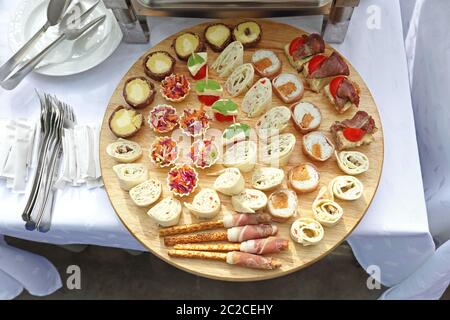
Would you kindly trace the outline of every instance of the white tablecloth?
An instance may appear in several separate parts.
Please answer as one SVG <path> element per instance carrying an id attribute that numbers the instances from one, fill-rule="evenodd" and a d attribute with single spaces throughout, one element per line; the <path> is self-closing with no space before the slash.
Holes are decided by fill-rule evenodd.
<path id="1" fill-rule="evenodd" d="M 353 64 L 366 81 L 375 98 L 381 113 L 385 138 L 385 159 L 382 177 L 377 194 L 365 217 L 349 239 L 351 245 L 358 260 L 364 268 L 375 265 L 381 269 L 381 283 L 390 286 L 403 280 L 422 264 L 434 251 L 434 246 L 428 227 L 417 149 L 403 39 L 399 3 L 391 0 L 366 0 L 356 9 L 345 43 L 336 46 Z M 74 107 L 80 122 L 100 122 L 110 96 L 119 80 L 137 58 L 150 47 L 171 34 L 185 27 L 196 24 L 202 20 L 196 19 L 153 18 L 150 22 L 151 28 L 151 45 L 122 45 L 105 63 L 81 75 L 59 78 L 49 78 L 33 74 L 13 92 L 0 91 L 0 117 L 18 117 L 33 114 L 37 115 L 38 105 L 33 92 L 34 88 L 53 93 Z M 0 197 L 3 201 L 0 216 L 0 234 L 38 241 L 60 244 L 83 243 L 143 250 L 141 245 L 127 232 L 114 213 L 104 190 L 68 189 L 59 195 L 56 205 L 52 230 L 46 234 L 26 231 L 20 217 L 23 199 L 11 194 L 0 186 Z M 320 31 L 320 22 L 310 18 L 292 18 L 288 19 L 276 19 L 313 31 Z M 381 23 L 379 29 L 368 29 L 367 24 L 370 4 L 381 10 Z M 6 30 L 8 17 L 13 11 L 11 2 L 0 2 L 0 30 Z M 6 35 L 4 31 L 0 35 L 0 61 L 7 59 Z"/>

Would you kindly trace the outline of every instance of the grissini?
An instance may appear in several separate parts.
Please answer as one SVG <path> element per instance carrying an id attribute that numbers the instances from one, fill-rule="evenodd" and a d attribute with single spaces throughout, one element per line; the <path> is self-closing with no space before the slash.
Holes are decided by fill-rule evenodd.
<path id="1" fill-rule="evenodd" d="M 271 222 L 271 217 L 267 214 L 248 214 L 245 213 L 241 214 L 225 214 L 222 220 L 212 221 L 183 225 L 160 229 L 159 233 L 161 237 L 180 234 L 189 233 L 200 231 L 222 228 L 230 228 L 239 226 L 252 225 L 262 224 Z"/>
<path id="2" fill-rule="evenodd" d="M 248 240 L 264 238 L 270 236 L 276 235 L 278 231 L 277 226 L 268 224 L 261 224 L 257 225 L 248 225 L 240 227 L 234 227 L 227 230 L 194 234 L 165 237 L 164 240 L 166 246 L 173 246 L 177 244 L 189 243 L 210 242 L 218 241 L 241 242 Z"/>
<path id="3" fill-rule="evenodd" d="M 211 251 L 227 252 L 234 251 L 238 251 L 261 255 L 262 254 L 277 253 L 284 250 L 288 248 L 288 241 L 284 239 L 273 237 L 269 237 L 264 239 L 256 239 L 250 240 L 240 243 L 232 243 L 210 244 L 179 244 L 174 246 L 174 249 L 179 250 Z"/>
<path id="4" fill-rule="evenodd" d="M 172 257 L 188 258 L 195 259 L 214 260 L 223 261 L 229 264 L 258 269 L 272 270 L 281 267 L 281 262 L 277 260 L 270 257 L 265 257 L 252 254 L 235 251 L 229 252 L 227 253 L 215 252 L 197 251 L 183 250 L 169 250 L 168 255 Z"/>

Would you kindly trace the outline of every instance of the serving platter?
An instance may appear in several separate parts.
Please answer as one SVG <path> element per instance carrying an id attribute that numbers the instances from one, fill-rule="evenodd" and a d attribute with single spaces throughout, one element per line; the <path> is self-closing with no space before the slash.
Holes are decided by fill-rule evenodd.
<path id="1" fill-rule="evenodd" d="M 210 23 L 204 23 L 179 32 L 163 40 L 138 59 L 124 76 L 113 93 L 104 116 L 100 138 L 100 161 L 105 188 L 115 211 L 130 233 L 154 254 L 176 267 L 200 276 L 227 281 L 253 281 L 273 278 L 288 274 L 312 264 L 325 256 L 340 244 L 348 236 L 361 220 L 370 205 L 378 187 L 382 169 L 384 154 L 382 125 L 376 104 L 363 79 L 348 61 L 351 79 L 360 86 L 360 109 L 372 115 L 378 129 L 374 135 L 375 140 L 370 145 L 357 148 L 370 158 L 370 170 L 357 176 L 364 185 L 363 196 L 355 201 L 338 201 L 345 211 L 341 221 L 332 228 L 325 228 L 325 237 L 318 245 L 305 247 L 292 241 L 290 237 L 290 226 L 297 217 L 312 217 L 311 205 L 318 192 L 299 195 L 299 214 L 285 223 L 275 223 L 279 229 L 278 236 L 289 240 L 289 246 L 287 250 L 271 255 L 282 262 L 282 266 L 275 270 L 256 270 L 226 264 L 220 261 L 209 261 L 169 257 L 163 239 L 159 237 L 158 227 L 147 215 L 148 208 L 140 208 L 134 205 L 127 192 L 121 189 L 112 168 L 116 163 L 105 151 L 108 144 L 117 139 L 111 131 L 108 124 L 110 116 L 117 107 L 126 104 L 123 95 L 123 87 L 128 78 L 145 75 L 143 64 L 147 54 L 154 51 L 163 50 L 175 55 L 172 45 L 173 41 L 178 35 L 187 31 L 203 35 L 204 29 Z M 274 51 L 282 62 L 284 72 L 296 73 L 289 63 L 283 49 L 286 43 L 305 32 L 292 26 L 267 20 L 257 20 L 262 29 L 262 38 L 256 48 L 246 48 L 244 54 L 244 62 L 250 62 L 252 53 L 258 49 L 268 49 Z M 144 163 L 149 169 L 149 176 L 160 180 L 163 185 L 163 197 L 172 195 L 165 182 L 169 168 L 157 168 L 148 157 L 150 147 L 156 135 L 146 124 L 131 140 L 137 142 L 142 146 L 144 154 L 138 162 Z M 352 117 L 356 110 L 349 111 L 344 114 L 338 114 L 324 95 L 305 90 L 303 99 L 312 102 L 320 108 L 322 115 L 322 122 L 318 130 L 331 138 L 329 128 L 336 121 L 341 121 Z M 291 119 L 287 132 L 295 134 L 297 140 L 294 152 L 284 169 L 287 175 L 289 169 L 301 163 L 312 162 L 301 151 L 302 135 L 295 129 Z M 320 173 L 321 183 L 325 185 L 337 176 L 345 174 L 339 169 L 334 156 L 326 162 L 314 162 Z M 203 188 L 212 187 L 216 177 L 206 174 L 224 169 L 221 164 L 216 164 L 205 170 L 197 169 L 200 178 L 199 185 L 194 194 L 178 199 L 191 202 L 194 195 Z M 187 99 L 179 103 L 171 103 L 180 115 L 185 107 L 200 108 L 200 103 L 192 90 Z M 226 213 L 234 213 L 230 197 L 220 194 L 222 209 L 217 218 Z M 195 82 L 190 76 L 185 62 L 177 60 L 174 72 L 188 76 L 191 85 Z M 146 117 L 151 109 L 158 104 L 167 103 L 158 91 L 151 106 L 139 111 Z M 249 118 L 239 110 L 237 122 L 249 124 L 253 129 L 259 118 Z M 179 224 L 199 222 L 184 208 Z M 230 123 L 211 121 L 211 129 L 224 130 Z M 208 63 L 210 67 L 218 54 L 208 48 Z M 272 106 L 286 105 L 274 94 L 272 98 Z M 222 22 L 233 26 L 243 19 L 229 19 Z M 211 71 L 208 78 L 217 80 L 223 85 L 226 79 L 220 79 Z M 244 174 L 247 187 L 251 187 L 251 172 Z M 232 99 L 240 106 L 244 94 Z M 330 53 L 334 49 L 326 45 L 325 53 Z M 159 83 L 151 80 L 158 89 Z M 283 187 L 287 187 L 287 182 L 283 181 Z M 224 90 L 224 98 L 228 96 Z M 260 77 L 255 76 L 255 81 Z"/>

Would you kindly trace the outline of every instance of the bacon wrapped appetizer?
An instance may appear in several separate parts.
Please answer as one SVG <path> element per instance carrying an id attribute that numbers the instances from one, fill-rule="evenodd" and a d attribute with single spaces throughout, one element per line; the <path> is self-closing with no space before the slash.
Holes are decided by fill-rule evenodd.
<path id="1" fill-rule="evenodd" d="M 161 104 L 156 106 L 151 110 L 147 119 L 148 124 L 152 128 L 154 132 L 159 133 L 167 133 L 173 130 L 176 126 L 178 124 L 179 118 L 175 108 L 169 105 Z"/>
<path id="2" fill-rule="evenodd" d="M 181 102 L 186 98 L 189 93 L 191 88 L 188 80 L 186 76 L 181 74 L 171 74 L 165 78 L 161 82 L 160 91 L 163 97 L 167 100 L 171 102 Z"/>
<path id="3" fill-rule="evenodd" d="M 288 240 L 283 239 L 274 237 L 269 237 L 264 239 L 259 239 L 249 240 L 241 243 L 211 244 L 179 244 L 174 246 L 174 249 L 179 250 L 211 251 L 220 252 L 240 251 L 243 252 L 260 255 L 272 253 L 277 253 L 282 251 L 288 248 Z"/>
<path id="4" fill-rule="evenodd" d="M 180 127 L 185 134 L 192 137 L 196 137 L 201 136 L 206 132 L 209 127 L 209 120 L 210 120 L 205 111 L 206 110 L 200 109 L 185 109 L 183 114 L 180 119 Z"/>
<path id="5" fill-rule="evenodd" d="M 341 114 L 348 110 L 349 108 L 353 107 L 358 108 L 360 100 L 359 91 L 360 93 L 359 86 L 348 78 L 343 76 L 338 76 L 331 80 L 330 84 L 326 85 L 324 89 L 325 94 L 329 100 L 333 105 L 337 112 Z"/>
<path id="6" fill-rule="evenodd" d="M 177 142 L 170 137 L 166 136 L 156 138 L 151 147 L 150 152 L 150 158 L 152 162 L 160 168 L 169 166 L 175 164 L 179 154 L 178 149 Z"/>
<path id="7" fill-rule="evenodd" d="M 374 119 L 365 111 L 358 111 L 353 117 L 352 119 L 348 119 L 341 121 L 337 121 L 331 126 L 330 130 L 335 142 L 337 150 L 351 149 L 363 145 L 367 145 L 374 141 L 373 135 L 377 130 Z"/>
<path id="8" fill-rule="evenodd" d="M 301 72 L 305 63 L 307 63 L 314 55 L 319 54 L 324 52 L 325 48 L 325 43 L 321 36 L 314 33 L 309 35 L 303 35 L 299 37 L 294 38 L 290 43 L 285 45 L 285 53 L 290 63 L 297 71 Z"/>
<path id="9" fill-rule="evenodd" d="M 165 237 L 164 240 L 166 246 L 171 246 L 179 244 L 206 242 L 218 241 L 241 242 L 248 240 L 265 238 L 267 237 L 276 235 L 278 231 L 277 226 L 268 224 L 261 224 L 257 225 L 248 225 L 240 227 L 234 227 L 223 231 L 209 232 L 193 234 Z"/>
<path id="10" fill-rule="evenodd" d="M 160 229 L 160 236 L 167 236 L 194 232 L 222 228 L 229 228 L 248 225 L 252 225 L 263 224 L 271 222 L 271 216 L 267 214 L 225 214 L 222 220 L 204 222 L 185 225 L 176 226 L 170 228 Z"/>
<path id="11" fill-rule="evenodd" d="M 212 139 L 205 139 L 201 140 L 196 140 L 191 146 L 189 155 L 195 167 L 202 169 L 205 169 L 210 167 L 217 162 L 219 154 L 217 147 L 213 142 Z"/>
<path id="12" fill-rule="evenodd" d="M 181 197 L 186 196 L 192 193 L 196 189 L 199 180 L 198 175 L 194 168 L 188 165 L 180 165 L 171 169 L 168 173 L 167 181 L 170 191 L 176 195 Z"/>
<path id="13" fill-rule="evenodd" d="M 349 74 L 349 68 L 347 64 L 341 56 L 338 53 L 334 52 L 328 57 L 322 54 L 318 54 L 311 58 L 309 62 L 305 64 L 302 72 L 311 90 L 315 92 L 320 92 L 333 78 L 333 77 L 342 75 L 347 77 Z"/>
<path id="14" fill-rule="evenodd" d="M 240 252 L 235 251 L 226 253 L 214 252 L 200 251 L 178 250 L 169 250 L 168 252 L 169 256 L 175 257 L 188 258 L 202 259 L 209 260 L 216 260 L 225 262 L 229 264 L 236 265 L 244 267 L 257 269 L 272 270 L 281 267 L 281 262 L 277 260 L 270 257 L 265 257 L 248 253 Z"/>

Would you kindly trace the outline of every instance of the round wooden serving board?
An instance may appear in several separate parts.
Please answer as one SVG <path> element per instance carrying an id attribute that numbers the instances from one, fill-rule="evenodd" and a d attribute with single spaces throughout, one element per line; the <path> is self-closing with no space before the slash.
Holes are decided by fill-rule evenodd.
<path id="1" fill-rule="evenodd" d="M 289 249 L 283 252 L 271 255 L 282 261 L 281 269 L 271 271 L 250 269 L 229 265 L 223 262 L 190 259 L 172 258 L 167 255 L 167 249 L 158 234 L 158 228 L 146 213 L 148 209 L 135 206 L 126 191 L 121 190 L 112 168 L 116 163 L 105 151 L 108 144 L 116 140 L 108 126 L 108 120 L 115 107 L 126 104 L 122 95 L 123 85 L 128 78 L 136 76 L 144 76 L 143 60 L 150 51 L 165 50 L 176 56 L 171 45 L 178 33 L 154 46 L 134 64 L 119 83 L 111 98 L 103 120 L 100 142 L 100 158 L 103 178 L 106 190 L 116 213 L 131 233 L 153 253 L 174 266 L 197 275 L 215 279 L 234 281 L 253 281 L 274 278 L 296 271 L 317 261 L 329 253 L 349 235 L 359 222 L 368 208 L 375 194 L 381 174 L 383 161 L 383 135 L 381 122 L 375 102 L 362 78 L 350 64 L 350 77 L 359 84 L 361 91 L 360 109 L 368 112 L 375 120 L 378 130 L 375 134 L 375 143 L 358 149 L 370 158 L 370 169 L 357 177 L 364 183 L 364 195 L 356 201 L 338 201 L 344 209 L 344 217 L 334 228 L 325 228 L 325 236 L 319 245 L 305 247 L 292 241 L 289 234 L 291 223 L 298 217 L 312 217 L 311 204 L 317 192 L 299 196 L 299 214 L 287 222 L 277 224 L 279 228 L 278 236 L 289 239 Z M 305 32 L 289 25 L 259 19 L 263 32 L 262 39 L 257 48 L 245 49 L 244 62 L 251 62 L 251 56 L 256 49 L 269 49 L 274 51 L 283 63 L 283 72 L 297 73 L 289 64 L 283 50 L 284 45 Z M 148 149 L 156 136 L 146 123 L 144 127 L 131 140 L 138 142 L 144 150 L 144 154 L 140 161 L 148 166 L 150 176 L 159 179 L 163 185 L 163 198 L 172 194 L 165 185 L 168 168 L 160 169 L 155 167 L 148 158 Z M 337 114 L 324 95 L 306 90 L 302 100 L 311 101 L 321 109 L 323 119 L 319 129 L 330 137 L 329 128 L 334 121 L 351 118 L 356 110 L 349 110 L 343 115 Z M 315 163 L 320 172 L 322 184 L 327 184 L 333 178 L 344 173 L 339 169 L 334 156 L 324 163 Z M 301 151 L 301 135 L 291 123 L 288 130 L 296 135 L 297 141 L 294 152 L 290 159 L 289 165 L 284 168 L 285 172 L 302 162 L 311 162 Z M 215 178 L 205 173 L 218 171 L 223 168 L 219 163 L 206 170 L 199 170 L 200 182 L 197 192 L 203 188 L 212 186 Z M 186 101 L 174 105 L 180 115 L 187 106 L 199 108 L 200 104 L 192 89 Z M 233 212 L 230 197 L 220 194 L 222 205 L 222 211 L 216 219 L 220 219 L 223 213 Z M 177 59 L 175 72 L 184 74 L 188 76 L 192 86 L 195 82 L 190 76 L 185 62 Z M 146 118 L 151 108 L 160 103 L 166 103 L 158 90 L 155 100 L 148 108 L 140 110 Z M 185 224 L 198 221 L 184 208 L 179 224 Z M 240 111 L 237 121 L 248 124 L 254 128 L 257 118 L 248 118 Z M 179 32 L 191 31 L 203 36 L 203 32 L 208 23 L 204 23 Z M 211 128 L 224 129 L 230 123 L 220 123 L 211 120 Z M 210 66 L 218 55 L 208 48 L 208 62 Z M 274 93 L 272 106 L 285 105 Z M 223 20 L 230 25 L 235 25 L 243 19 Z M 225 79 L 220 79 L 211 72 L 209 77 L 220 81 L 223 86 Z M 247 187 L 251 187 L 250 183 L 251 173 L 245 174 Z M 240 106 L 243 95 L 233 99 Z M 191 202 L 193 195 L 179 199 Z M 333 49 L 327 45 L 326 53 L 330 53 Z M 152 80 L 158 89 L 160 84 Z M 224 97 L 228 96 L 224 88 Z M 259 78 L 255 74 L 255 81 Z"/>

